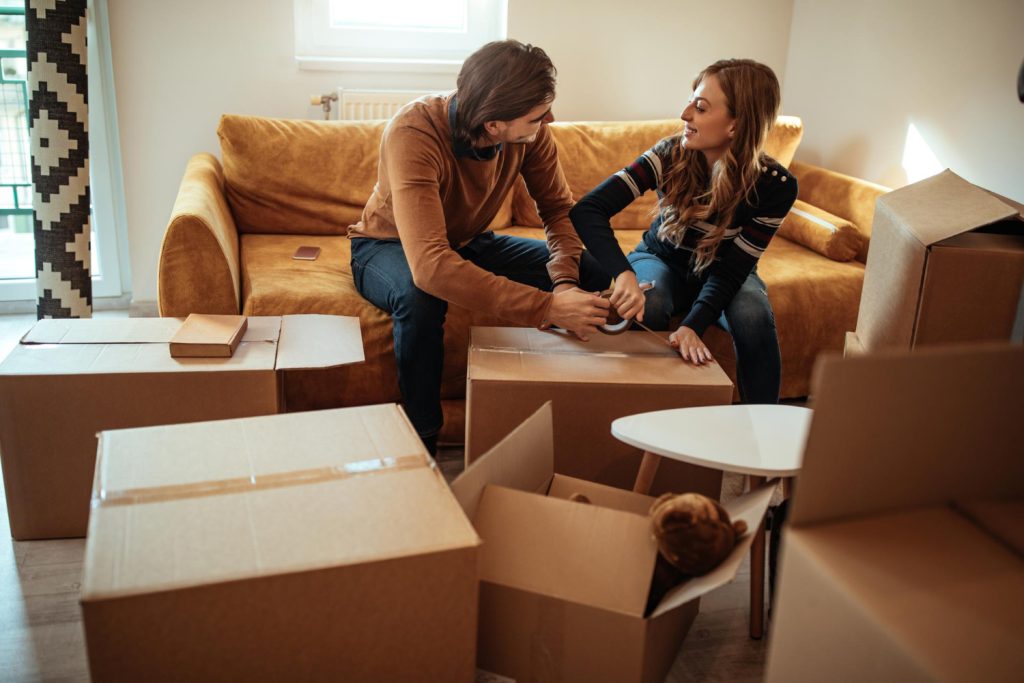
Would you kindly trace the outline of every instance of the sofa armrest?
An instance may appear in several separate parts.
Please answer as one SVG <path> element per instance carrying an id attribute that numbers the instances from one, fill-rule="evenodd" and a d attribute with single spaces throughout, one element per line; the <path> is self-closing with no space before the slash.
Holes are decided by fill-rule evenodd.
<path id="1" fill-rule="evenodd" d="M 799 199 L 821 209 L 850 221 L 869 239 L 871 235 L 876 201 L 879 196 L 890 191 L 889 188 L 864 180 L 795 160 L 788 167 L 799 183 Z M 868 243 L 867 239 L 855 259 L 861 262 L 866 262 Z"/>
<path id="2" fill-rule="evenodd" d="M 239 240 L 234 220 L 225 197 L 223 172 L 219 161 L 212 155 L 205 153 L 194 156 L 188 163 L 163 240 L 159 262 L 158 287 L 159 312 L 161 316 L 185 316 L 190 313 L 237 314 L 240 309 L 240 271 Z"/>

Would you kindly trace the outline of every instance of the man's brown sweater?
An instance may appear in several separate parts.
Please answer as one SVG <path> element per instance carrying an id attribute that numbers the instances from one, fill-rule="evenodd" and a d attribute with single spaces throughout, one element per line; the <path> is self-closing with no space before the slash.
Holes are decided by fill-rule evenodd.
<path id="1" fill-rule="evenodd" d="M 545 319 L 553 295 L 487 272 L 455 252 L 486 230 L 521 172 L 543 220 L 551 256 L 547 268 L 552 281 L 577 280 L 582 245 L 567 215 L 573 199 L 559 164 L 555 145 L 547 126 L 542 126 L 533 143 L 503 143 L 493 158 L 485 160 L 455 154 L 448 110 L 453 95 L 424 97 L 403 108 L 390 122 L 382 135 L 377 183 L 358 223 L 349 227 L 349 238 L 400 239 L 418 289 L 467 309 L 493 313 L 520 325 L 536 326 Z"/>

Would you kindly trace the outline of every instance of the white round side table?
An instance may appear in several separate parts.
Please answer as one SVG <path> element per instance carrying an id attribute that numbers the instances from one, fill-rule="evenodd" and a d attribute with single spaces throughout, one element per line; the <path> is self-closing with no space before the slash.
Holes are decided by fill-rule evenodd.
<path id="1" fill-rule="evenodd" d="M 610 425 L 613 437 L 645 451 L 633 491 L 644 493 L 649 491 L 661 458 L 668 458 L 699 466 L 747 475 L 751 490 L 769 479 L 795 476 L 799 473 L 804 446 L 812 412 L 807 408 L 783 405 L 727 405 L 673 409 L 650 412 L 619 418 Z M 750 637 L 758 639 L 763 636 L 765 564 L 765 532 L 763 521 L 756 533 L 751 550 L 751 612 Z"/>

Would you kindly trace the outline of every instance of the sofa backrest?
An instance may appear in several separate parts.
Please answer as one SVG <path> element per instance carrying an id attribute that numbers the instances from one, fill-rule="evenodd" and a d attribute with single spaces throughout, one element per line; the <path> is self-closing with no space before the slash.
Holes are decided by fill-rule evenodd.
<path id="1" fill-rule="evenodd" d="M 559 157 L 574 197 L 577 201 L 612 174 L 625 167 L 661 139 L 680 132 L 682 124 L 680 119 L 615 122 L 557 122 L 550 125 L 559 153 Z M 784 116 L 778 118 L 769 135 L 766 152 L 786 167 L 790 164 L 803 133 L 802 122 L 798 117 Z M 637 199 L 611 221 L 614 229 L 647 229 L 653 218 L 652 213 L 657 200 L 652 191 Z M 526 193 L 525 184 L 519 183 L 513 206 L 513 222 L 518 225 L 539 226 L 540 222 L 535 206 Z"/>
<path id="2" fill-rule="evenodd" d="M 302 234 L 345 234 L 348 226 L 358 221 L 376 182 L 380 139 L 387 121 L 327 121 L 278 119 L 224 114 L 218 127 L 226 195 L 239 233 Z M 661 121 L 556 123 L 551 125 L 567 180 L 577 200 L 662 138 L 677 132 L 681 124 L 677 118 Z M 769 136 L 768 153 L 785 165 L 789 165 L 802 134 L 802 125 L 797 117 L 780 117 Z M 535 207 L 521 182 L 490 227 L 499 228 L 511 225 L 541 225 Z M 612 223 L 615 228 L 646 229 L 655 200 L 652 192 L 623 211 Z"/>

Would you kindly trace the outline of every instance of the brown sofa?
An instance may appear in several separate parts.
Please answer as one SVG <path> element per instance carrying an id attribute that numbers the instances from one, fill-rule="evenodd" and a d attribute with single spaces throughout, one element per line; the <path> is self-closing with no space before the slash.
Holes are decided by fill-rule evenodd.
<path id="1" fill-rule="evenodd" d="M 159 270 L 159 307 L 161 316 L 182 316 L 192 312 L 273 315 L 293 313 L 329 313 L 360 317 L 367 362 L 328 371 L 294 372 L 285 377 L 285 397 L 290 410 L 399 401 L 390 318 L 359 295 L 351 277 L 346 227 L 357 220 L 375 182 L 379 141 L 385 122 L 331 122 L 269 119 L 227 115 L 220 121 L 221 161 L 210 154 L 197 154 L 188 164 L 162 245 Z M 767 285 L 776 316 L 783 361 L 782 397 L 806 396 L 813 362 L 819 351 L 842 349 L 845 330 L 854 329 L 868 241 L 863 239 L 855 259 L 841 263 L 778 235 L 761 260 L 759 271 Z M 679 120 L 667 121 L 551 124 L 565 175 L 577 199 L 659 139 L 678 130 Z M 865 237 L 870 235 L 875 200 L 886 188 L 791 160 L 803 131 L 799 118 L 781 116 L 769 140 L 769 152 L 799 179 L 801 200 L 853 222 Z M 451 307 L 446 324 L 443 392 L 446 420 L 442 441 L 462 441 L 468 332 L 471 325 L 506 325 L 500 318 Z M 535 208 L 521 180 L 490 228 L 542 238 Z M 632 250 L 649 224 L 655 200 L 651 192 L 615 218 L 613 225 L 623 249 Z M 712 327 L 706 341 L 728 373 L 735 371 L 731 343 L 726 332 Z M 322 247 L 317 261 L 293 261 L 292 254 L 302 244 Z"/>

